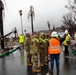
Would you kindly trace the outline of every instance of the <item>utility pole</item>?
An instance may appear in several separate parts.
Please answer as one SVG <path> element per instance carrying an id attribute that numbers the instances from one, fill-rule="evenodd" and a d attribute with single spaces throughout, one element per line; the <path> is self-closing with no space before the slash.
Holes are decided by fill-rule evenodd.
<path id="1" fill-rule="evenodd" d="M 26 37 L 26 30 L 24 30 L 25 34 Z"/>
<path id="2" fill-rule="evenodd" d="M 17 31 L 16 26 L 14 29 L 15 37 L 15 41 L 16 39 L 17 35 L 16 37 Z"/>
<path id="3" fill-rule="evenodd" d="M 3 24 L 3 20 L 2 11 L 4 10 L 4 6 L 1 0 L 0 1 L 0 34 L 1 42 L 0 40 L 1 44 L 1 49 L 4 49 L 4 35 Z"/>
<path id="4" fill-rule="evenodd" d="M 23 28 L 22 17 L 22 10 L 19 10 L 20 17 L 21 21 L 21 25 L 22 35 L 23 33 Z"/>
<path id="5" fill-rule="evenodd" d="M 49 30 L 50 32 L 50 24 L 48 20 L 47 22 Z"/>
<path id="6" fill-rule="evenodd" d="M 28 14 L 28 18 L 31 17 L 31 23 L 32 35 L 34 31 L 33 25 L 33 21 L 35 16 L 34 9 L 34 8 L 31 4 L 30 9 Z"/>

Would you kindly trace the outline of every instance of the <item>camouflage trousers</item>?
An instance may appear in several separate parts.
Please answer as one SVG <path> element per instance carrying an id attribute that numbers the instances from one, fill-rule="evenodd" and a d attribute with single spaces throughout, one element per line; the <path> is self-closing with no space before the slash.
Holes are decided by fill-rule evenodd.
<path id="1" fill-rule="evenodd" d="M 45 49 L 40 49 L 40 64 L 44 64 L 45 62 Z"/>
<path id="2" fill-rule="evenodd" d="M 46 63 L 48 60 L 48 53 L 47 49 L 48 51 L 47 46 L 44 51 L 45 61 Z"/>
<path id="3" fill-rule="evenodd" d="M 38 54 L 34 54 L 32 55 L 33 63 L 33 69 L 37 69 L 38 67 Z"/>
<path id="4" fill-rule="evenodd" d="M 31 55 L 29 51 L 27 51 L 26 54 L 26 63 L 29 64 L 31 63 Z"/>

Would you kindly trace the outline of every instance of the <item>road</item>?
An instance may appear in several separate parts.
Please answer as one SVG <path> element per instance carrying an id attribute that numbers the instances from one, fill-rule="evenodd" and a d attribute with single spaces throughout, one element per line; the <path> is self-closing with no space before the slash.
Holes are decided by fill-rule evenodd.
<path id="1" fill-rule="evenodd" d="M 50 72 L 50 63 L 49 61 L 48 66 L 45 66 L 41 68 L 41 72 L 39 73 L 34 73 L 32 72 L 32 68 L 31 67 L 27 67 L 26 64 L 26 54 L 25 50 L 24 53 L 19 50 L 16 50 L 16 51 L 3 58 L 0 58 L 0 75 L 51 75 Z M 76 71 L 76 56 L 75 56 L 71 53 L 71 49 L 69 47 L 70 53 L 70 57 L 68 58 L 64 58 L 63 50 L 60 55 L 60 70 L 59 74 L 56 74 L 56 68 L 54 65 L 54 71 L 53 75 L 75 75 Z"/>

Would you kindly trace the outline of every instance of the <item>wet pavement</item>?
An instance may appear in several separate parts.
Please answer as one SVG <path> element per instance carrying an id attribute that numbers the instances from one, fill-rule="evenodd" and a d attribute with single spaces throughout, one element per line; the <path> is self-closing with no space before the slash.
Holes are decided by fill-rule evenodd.
<path id="1" fill-rule="evenodd" d="M 53 74 L 50 74 L 50 63 L 49 61 L 48 66 L 45 66 L 41 68 L 41 72 L 39 73 L 34 73 L 32 72 L 32 68 L 31 67 L 27 67 L 26 64 L 26 52 L 25 51 L 23 52 L 19 51 L 21 50 L 16 50 L 16 51 L 3 58 L 0 58 L 0 75 L 75 75 L 76 71 L 76 56 L 74 56 L 71 52 L 71 48 L 70 51 L 70 57 L 68 58 L 64 58 L 63 50 L 60 55 L 60 70 L 59 74 L 57 74 L 56 69 L 56 65 L 54 65 L 54 70 Z"/>

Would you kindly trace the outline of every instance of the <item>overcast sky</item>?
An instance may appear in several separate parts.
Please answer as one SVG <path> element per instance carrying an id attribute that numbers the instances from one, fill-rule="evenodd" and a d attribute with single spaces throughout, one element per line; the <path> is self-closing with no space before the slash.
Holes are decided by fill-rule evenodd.
<path id="1" fill-rule="evenodd" d="M 26 30 L 27 32 L 31 32 L 31 23 L 29 18 L 29 21 L 27 17 L 28 15 L 29 9 L 31 5 L 34 7 L 35 16 L 34 25 L 34 29 L 35 31 L 42 30 L 46 30 L 44 29 L 48 30 L 47 21 L 49 21 L 51 26 L 51 30 L 54 24 L 57 28 L 57 26 L 61 26 L 62 22 L 61 23 L 62 17 L 62 16 L 68 12 L 68 9 L 64 8 L 66 7 L 64 6 L 68 4 L 68 1 L 66 0 L 5 0 L 7 5 L 7 11 L 5 6 L 5 10 L 4 25 L 4 34 L 6 34 L 11 31 L 13 31 L 11 30 L 15 27 L 17 27 L 18 32 L 20 35 L 21 31 L 21 22 L 19 12 L 19 10 L 22 10 L 23 13 L 22 18 L 23 26 L 23 30 L 27 29 Z M 3 2 L 4 4 L 4 0 L 2 0 Z"/>

